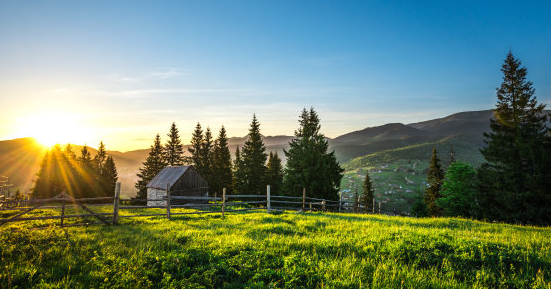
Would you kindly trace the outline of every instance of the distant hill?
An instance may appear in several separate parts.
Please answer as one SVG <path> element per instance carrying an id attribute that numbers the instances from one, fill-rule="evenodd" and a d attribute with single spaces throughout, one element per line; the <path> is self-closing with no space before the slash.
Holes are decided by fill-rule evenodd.
<path id="1" fill-rule="evenodd" d="M 392 123 L 379 126 L 366 128 L 362 130 L 356 131 L 342 135 L 333 139 L 332 142 L 335 147 L 340 144 L 353 145 L 363 145 L 388 140 L 405 139 L 417 137 L 422 135 L 426 132 L 400 123 Z"/>
<path id="2" fill-rule="evenodd" d="M 344 134 L 333 139 L 329 139 L 330 149 L 335 150 L 337 158 L 342 165 L 349 169 L 365 166 L 370 163 L 404 159 L 413 159 L 428 160 L 433 145 L 439 147 L 444 161 L 447 153 L 452 146 L 457 158 L 477 165 L 483 161 L 478 149 L 483 146 L 483 133 L 489 131 L 489 124 L 493 114 L 491 110 L 456 113 L 446 117 L 408 124 L 393 123 L 372 127 Z M 23 138 L 12 140 L 0 141 L 0 175 L 9 176 L 15 187 L 27 190 L 31 188 L 41 160 L 45 152 L 44 148 L 31 138 Z M 115 160 L 122 185 L 122 193 L 131 196 L 135 194 L 134 184 L 137 179 L 136 174 L 149 152 L 149 148 L 126 152 L 107 151 Z M 278 135 L 263 137 L 268 153 L 272 151 L 277 152 L 285 163 L 284 150 L 293 136 Z M 246 141 L 246 137 L 231 137 L 229 141 L 230 150 L 233 155 L 237 146 L 241 148 Z M 75 146 L 75 153 L 80 150 L 81 146 Z M 91 148 L 91 152 L 94 156 L 96 151 Z M 183 149 L 187 153 L 187 146 Z"/>

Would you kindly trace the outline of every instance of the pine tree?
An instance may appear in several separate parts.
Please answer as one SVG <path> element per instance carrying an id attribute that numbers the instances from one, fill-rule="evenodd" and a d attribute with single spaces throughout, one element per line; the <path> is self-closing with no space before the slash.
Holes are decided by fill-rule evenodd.
<path id="1" fill-rule="evenodd" d="M 276 152 L 274 153 L 270 152 L 268 160 L 267 167 L 266 182 L 270 185 L 271 193 L 276 194 L 281 193 L 283 180 L 283 166 L 282 168 L 281 160 Z"/>
<path id="2" fill-rule="evenodd" d="M 260 124 L 254 114 L 253 119 L 250 126 L 248 138 L 243 147 L 241 152 L 243 177 L 241 181 L 244 185 L 243 189 L 245 194 L 260 194 L 266 191 L 266 179 L 265 181 L 267 155 L 265 152 L 265 148 L 260 131 Z"/>
<path id="3" fill-rule="evenodd" d="M 135 185 L 135 187 L 138 191 L 135 199 L 147 199 L 147 190 L 146 185 L 167 165 L 163 153 L 163 148 L 161 144 L 161 139 L 159 134 L 157 134 L 152 145 L 148 156 L 143 163 L 143 167 L 139 168 L 139 173 L 137 174 L 138 180 Z"/>
<path id="4" fill-rule="evenodd" d="M 198 122 L 192 135 L 191 144 L 188 148 L 188 150 L 191 155 L 189 158 L 189 162 L 193 165 L 200 174 L 204 169 L 202 158 L 202 149 L 204 140 L 203 131 L 200 123 Z"/>
<path id="5" fill-rule="evenodd" d="M 497 104 L 490 124 L 491 132 L 485 135 L 487 147 L 483 148 L 481 152 L 487 162 L 480 167 L 479 171 L 481 202 L 482 211 L 485 218 L 514 222 L 522 222 L 538 224 L 547 224 L 551 223 L 551 153 L 551 145 L 549 129 L 546 125 L 548 117 L 543 111 L 546 105 L 536 103 L 535 91 L 531 82 L 526 79 L 527 70 L 518 59 L 509 52 L 502 66 L 503 82 L 497 90 Z"/>
<path id="6" fill-rule="evenodd" d="M 64 147 L 64 152 L 68 159 L 72 161 L 76 162 L 77 158 L 77 157 L 73 149 L 71 144 L 67 144 L 65 148 Z"/>
<path id="7" fill-rule="evenodd" d="M 118 175 L 115 163 L 112 157 L 108 156 L 103 167 L 102 176 L 102 186 L 104 190 L 105 196 L 111 196 L 114 194 L 116 183 L 118 179 Z"/>
<path id="8" fill-rule="evenodd" d="M 434 146 L 431 159 L 429 163 L 429 167 L 427 177 L 427 181 L 429 185 L 425 190 L 424 202 L 425 202 L 428 208 L 428 212 L 429 216 L 442 216 L 442 209 L 437 205 L 436 200 L 441 198 L 441 188 L 444 176 L 444 174 L 440 164 L 440 160 L 437 155 L 437 150 Z"/>
<path id="9" fill-rule="evenodd" d="M 372 183 L 370 179 L 369 172 L 370 171 L 366 170 L 366 175 L 364 181 L 363 187 L 364 191 L 363 194 L 362 199 L 366 212 L 369 213 L 373 212 L 374 192 L 373 184 Z"/>
<path id="10" fill-rule="evenodd" d="M 245 175 L 244 176 L 245 171 L 244 166 L 239 148 L 238 146 L 236 149 L 235 155 L 235 159 L 233 163 L 233 191 L 238 194 L 243 194 L 244 191 L 246 191 L 246 187 L 247 185 Z"/>
<path id="11" fill-rule="evenodd" d="M 62 173 L 64 165 L 63 157 L 63 153 L 59 145 L 55 145 L 49 149 L 43 159 L 40 166 L 39 172 L 35 181 L 35 184 L 32 190 L 32 194 L 33 198 L 47 198 L 52 197 L 67 189 L 67 185 Z"/>
<path id="12" fill-rule="evenodd" d="M 177 166 L 183 165 L 184 161 L 183 154 L 183 146 L 180 139 L 179 132 L 177 128 L 175 123 L 173 122 L 170 129 L 169 133 L 167 135 L 169 138 L 164 147 L 164 158 L 166 165 Z"/>
<path id="13" fill-rule="evenodd" d="M 85 143 L 81 150 L 81 155 L 77 158 L 78 162 L 78 177 L 77 186 L 75 194 L 78 197 L 95 197 L 98 191 L 99 186 L 98 185 L 96 176 L 94 172 L 94 166 L 92 156 Z"/>
<path id="14" fill-rule="evenodd" d="M 232 181 L 233 177 L 231 156 L 228 145 L 228 140 L 224 126 L 222 126 L 219 132 L 219 135 L 215 143 L 213 151 L 213 176 L 214 184 L 209 184 L 209 191 L 218 193 L 219 195 L 222 193 L 222 189 L 226 187 L 226 193 L 231 195 L 232 191 Z"/>
<path id="15" fill-rule="evenodd" d="M 319 132 L 320 128 L 319 119 L 317 114 L 312 107 L 309 111 L 303 109 L 299 121 L 299 127 L 295 132 L 295 138 L 289 143 L 290 149 L 284 152 L 287 158 L 287 164 L 284 177 L 284 190 L 290 194 L 297 196 L 302 196 L 302 189 L 306 188 L 308 196 L 334 200 L 338 199 L 338 193 L 341 179 L 344 171 L 340 166 L 336 159 L 334 152 L 328 153 L 328 143 L 324 135 Z"/>
<path id="16" fill-rule="evenodd" d="M 200 154 L 201 166 L 198 170 L 199 174 L 206 180 L 209 185 L 209 192 L 214 193 L 210 190 L 212 182 L 216 188 L 216 180 L 214 180 L 213 171 L 213 140 L 211 131 L 209 127 L 206 128 L 204 136 L 203 141 L 201 145 Z"/>
<path id="17" fill-rule="evenodd" d="M 103 167 L 105 164 L 107 157 L 105 146 L 101 140 L 96 154 L 93 159 L 93 166 L 95 173 L 99 176 L 103 175 L 102 174 Z"/>

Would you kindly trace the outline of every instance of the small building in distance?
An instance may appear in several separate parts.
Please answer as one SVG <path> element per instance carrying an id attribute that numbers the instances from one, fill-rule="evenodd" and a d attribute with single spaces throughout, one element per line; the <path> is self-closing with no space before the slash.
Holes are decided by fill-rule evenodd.
<path id="1" fill-rule="evenodd" d="M 208 197 L 208 184 L 202 176 L 200 176 L 196 169 L 192 166 L 167 166 L 160 171 L 146 186 L 147 190 L 147 206 L 166 206 L 167 186 L 169 183 L 171 196 Z M 198 200 L 173 200 L 171 204 L 199 203 L 203 203 L 206 201 Z"/>

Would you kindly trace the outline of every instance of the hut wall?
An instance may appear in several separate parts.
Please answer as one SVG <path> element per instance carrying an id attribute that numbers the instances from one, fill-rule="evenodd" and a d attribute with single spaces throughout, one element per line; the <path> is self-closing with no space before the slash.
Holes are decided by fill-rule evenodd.
<path id="1" fill-rule="evenodd" d="M 196 170 L 192 169 L 186 172 L 172 187 L 171 195 L 189 196 L 198 197 L 208 197 L 208 186 L 205 180 L 198 174 Z M 198 202 L 203 202 L 202 200 Z"/>
<path id="2" fill-rule="evenodd" d="M 166 190 L 160 189 L 151 188 L 147 188 L 147 197 L 148 201 L 147 202 L 147 206 L 166 206 L 167 204 L 166 200 L 162 200 L 163 198 L 167 196 Z"/>

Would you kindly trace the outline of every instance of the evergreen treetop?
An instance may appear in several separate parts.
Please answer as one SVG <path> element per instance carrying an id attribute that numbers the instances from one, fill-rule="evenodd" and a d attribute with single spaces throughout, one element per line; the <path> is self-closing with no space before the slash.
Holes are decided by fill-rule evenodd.
<path id="1" fill-rule="evenodd" d="M 183 165 L 184 161 L 183 156 L 183 146 L 181 142 L 178 129 L 175 123 L 173 122 L 170 129 L 169 133 L 167 135 L 169 138 L 166 143 L 164 147 L 164 155 L 165 161 L 167 165 L 176 166 Z"/>
<path id="2" fill-rule="evenodd" d="M 284 184 L 285 191 L 293 195 L 302 196 L 302 189 L 306 187 L 307 195 L 309 196 L 334 200 L 338 198 L 338 191 L 344 170 L 339 165 L 333 152 L 328 153 L 328 143 L 324 135 L 319 132 L 320 128 L 319 118 L 313 107 L 309 111 L 304 108 L 299 118 L 299 127 L 295 132 L 295 137 L 289 143 L 289 150 L 284 151 L 287 158 L 287 165 L 285 169 Z"/>
<path id="3" fill-rule="evenodd" d="M 154 140 L 154 142 L 151 146 L 149 154 L 145 161 L 142 164 L 144 165 L 139 169 L 139 173 L 137 174 L 138 180 L 135 185 L 135 187 L 138 191 L 136 199 L 147 199 L 147 190 L 146 186 L 166 165 L 165 159 L 163 153 L 163 148 L 161 144 L 161 139 L 159 134 L 157 134 Z"/>
<path id="4" fill-rule="evenodd" d="M 437 150 L 434 146 L 431 159 L 429 163 L 429 167 L 427 175 L 427 181 L 429 186 L 425 190 L 424 202 L 427 204 L 429 216 L 441 216 L 443 210 L 437 205 L 436 200 L 441 197 L 441 188 L 443 181 L 444 173 L 441 167 L 440 160 L 437 155 Z"/>
<path id="5" fill-rule="evenodd" d="M 241 152 L 241 159 L 243 163 L 242 169 L 243 171 L 243 178 L 240 182 L 244 183 L 244 193 L 249 194 L 253 194 L 264 193 L 266 184 L 265 181 L 267 155 L 265 152 L 266 149 L 262 139 L 262 135 L 260 133 L 260 124 L 254 114 L 253 119 L 251 123 L 247 140 L 244 145 Z"/>

